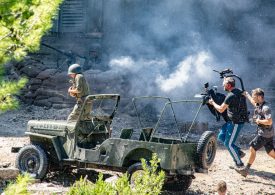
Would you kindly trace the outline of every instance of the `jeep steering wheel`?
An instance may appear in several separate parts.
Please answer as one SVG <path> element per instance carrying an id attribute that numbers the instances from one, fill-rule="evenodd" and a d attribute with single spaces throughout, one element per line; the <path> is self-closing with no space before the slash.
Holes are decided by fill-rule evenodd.
<path id="1" fill-rule="evenodd" d="M 95 126 L 94 117 L 92 117 L 91 120 L 93 126 Z"/>

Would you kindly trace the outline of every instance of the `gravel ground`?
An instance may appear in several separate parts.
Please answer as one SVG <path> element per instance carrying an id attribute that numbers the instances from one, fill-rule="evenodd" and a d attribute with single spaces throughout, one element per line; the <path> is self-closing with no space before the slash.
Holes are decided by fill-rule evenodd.
<path id="1" fill-rule="evenodd" d="M 229 167 L 233 162 L 227 150 L 220 146 L 219 146 L 215 160 L 208 173 L 199 173 L 195 174 L 196 179 L 193 182 L 187 193 L 188 194 L 214 194 L 217 183 L 221 180 L 224 180 L 228 186 L 228 194 L 245 194 L 275 194 L 275 161 L 266 154 L 264 150 L 260 150 L 257 154 L 257 156 L 251 172 L 249 176 L 245 178 L 241 176 Z M 39 107 L 22 105 L 20 109 L 15 111 L 11 111 L 0 114 L 0 164 L 8 164 L 13 167 L 16 154 L 11 153 L 11 147 L 16 146 L 22 146 L 28 142 L 28 137 L 23 136 L 26 128 L 27 121 L 31 119 L 65 119 L 71 109 L 46 109 Z M 35 194 L 65 194 L 70 184 L 82 174 L 87 174 L 91 175 L 89 179 L 93 180 L 97 177 L 99 170 L 91 170 L 83 173 L 79 172 L 71 176 L 72 180 L 67 182 L 55 176 L 49 176 L 44 182 L 32 184 L 29 189 Z M 121 119 L 124 117 L 130 117 L 126 115 L 118 117 L 114 122 L 114 126 L 121 122 L 125 123 L 122 125 L 127 126 L 131 124 Z M 105 178 L 117 175 L 117 172 L 103 171 Z M 244 148 L 248 154 L 248 148 L 246 144 Z M 244 162 L 246 162 L 248 156 L 244 157 Z M 118 132 L 114 132 L 114 136 L 118 135 Z"/>

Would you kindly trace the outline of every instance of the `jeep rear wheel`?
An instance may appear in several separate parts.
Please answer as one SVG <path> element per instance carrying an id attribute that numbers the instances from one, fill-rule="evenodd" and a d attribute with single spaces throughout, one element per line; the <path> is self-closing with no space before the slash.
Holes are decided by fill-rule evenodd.
<path id="1" fill-rule="evenodd" d="M 179 175 L 175 177 L 174 177 L 169 180 L 167 177 L 164 182 L 163 189 L 164 190 L 176 192 L 185 192 L 190 186 L 192 182 L 192 176 Z M 143 176 L 144 172 L 142 165 L 143 164 L 139 162 L 130 166 L 127 171 L 129 175 L 129 181 L 132 186 L 134 186 L 137 179 Z"/>
<path id="2" fill-rule="evenodd" d="M 136 182 L 137 178 L 142 177 L 142 176 L 144 173 L 143 166 L 142 168 L 142 164 L 143 163 L 140 162 L 136 163 L 130 166 L 127 171 L 129 175 L 129 181 L 131 185 L 135 185 L 135 180 Z"/>
<path id="3" fill-rule="evenodd" d="M 16 158 L 16 166 L 19 170 L 22 173 L 26 172 L 30 174 L 36 178 L 37 179 L 41 179 L 46 175 L 48 166 L 48 159 L 45 152 L 44 151 L 40 146 L 34 145 L 27 145 L 20 149 L 20 150 Z"/>
<path id="4" fill-rule="evenodd" d="M 214 132 L 210 131 L 205 131 L 200 138 L 197 147 L 197 164 L 199 168 L 204 169 L 209 169 L 212 164 L 214 160 L 216 154 L 217 146 L 216 136 L 215 136 Z"/>

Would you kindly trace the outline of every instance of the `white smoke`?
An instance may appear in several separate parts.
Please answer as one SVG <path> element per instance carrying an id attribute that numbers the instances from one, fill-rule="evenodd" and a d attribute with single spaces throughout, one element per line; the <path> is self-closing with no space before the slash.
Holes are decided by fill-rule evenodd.
<path id="1" fill-rule="evenodd" d="M 271 62 L 275 60 L 274 56 L 275 46 L 274 13 L 275 1 L 235 0 L 211 0 L 207 1 L 177 0 L 148 1 L 140 0 L 130 1 L 115 0 L 105 1 L 104 18 L 104 48 L 109 57 L 109 66 L 120 73 L 129 75 L 132 89 L 128 95 L 149 95 L 166 94 L 170 96 L 184 96 L 196 91 L 206 82 L 215 85 L 219 85 L 219 76 L 212 73 L 212 69 L 222 70 L 226 68 L 232 68 L 236 74 L 242 77 L 245 85 L 250 89 L 253 85 L 264 88 L 271 80 L 272 70 L 260 68 L 261 64 L 265 64 L 264 58 Z M 263 79 L 257 76 L 256 64 L 261 75 L 268 75 Z"/>
<path id="2" fill-rule="evenodd" d="M 128 56 L 123 56 L 121 57 L 115 58 L 111 60 L 110 59 L 109 65 L 112 69 L 113 71 L 118 72 L 122 75 L 126 75 L 128 79 L 129 77 L 131 87 L 131 91 L 127 91 L 129 95 L 157 95 L 158 93 L 156 89 L 157 89 L 155 81 L 158 76 L 166 73 L 169 72 L 169 66 L 166 60 L 165 59 L 153 60 L 146 59 L 140 58 L 138 60 L 134 60 L 132 57 Z"/>
<path id="3" fill-rule="evenodd" d="M 167 78 L 161 75 L 156 79 L 156 82 L 161 90 L 165 92 L 169 92 L 173 90 L 176 90 L 184 88 L 189 88 L 189 84 L 194 82 L 194 78 L 196 78 L 196 80 L 208 80 L 210 79 L 212 75 L 211 66 L 211 62 L 213 62 L 211 54 L 203 51 L 197 54 L 189 56 L 182 61 L 178 64 L 176 70 L 170 74 Z"/>
<path id="4" fill-rule="evenodd" d="M 156 73 L 163 72 L 161 71 L 168 68 L 167 60 L 166 62 L 164 59 L 156 60 L 149 60 L 143 59 L 141 58 L 135 61 L 131 56 L 122 56 L 115 58 L 111 59 L 109 63 L 109 67 L 115 70 L 128 71 L 132 73 L 136 73 L 136 74 L 144 72 Z M 146 74 L 142 75 L 145 76 Z"/>
<path id="5" fill-rule="evenodd" d="M 168 63 L 165 59 L 153 60 L 140 59 L 136 60 L 129 56 L 123 56 L 110 60 L 109 65 L 113 70 L 122 74 L 126 75 L 130 78 L 133 91 L 128 92 L 137 95 L 169 95 L 178 94 L 179 91 L 183 92 L 184 91 L 189 90 L 190 94 L 200 89 L 203 82 L 209 81 L 213 75 L 213 70 L 214 58 L 210 52 L 202 51 L 198 53 L 188 56 L 180 62 L 178 64 L 175 69 L 172 73 L 168 74 L 170 72 Z"/>
<path id="6" fill-rule="evenodd" d="M 131 57 L 129 56 L 122 56 L 118 58 L 116 58 L 111 60 L 109 64 L 111 68 L 117 67 L 122 68 L 128 69 L 132 69 L 134 68 L 134 64 L 135 64 Z"/>

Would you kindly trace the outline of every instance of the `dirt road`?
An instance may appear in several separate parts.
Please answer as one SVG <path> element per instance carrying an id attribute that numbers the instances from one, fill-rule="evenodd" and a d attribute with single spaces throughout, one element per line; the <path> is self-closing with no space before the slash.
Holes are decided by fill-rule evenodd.
<path id="1" fill-rule="evenodd" d="M 213 165 L 210 169 L 208 174 L 196 174 L 196 178 L 192 184 L 191 189 L 195 191 L 200 189 L 202 193 L 209 194 L 213 194 L 217 183 L 221 180 L 224 180 L 228 186 L 228 190 L 229 194 L 242 194 L 246 195 L 263 194 L 275 194 L 275 160 L 270 157 L 266 154 L 264 150 L 258 151 L 256 159 L 252 167 L 250 174 L 245 178 L 237 173 L 232 169 L 228 167 L 234 164 L 228 151 L 220 148 L 217 152 L 217 156 L 216 157 Z M 244 157 L 244 162 L 247 162 L 248 155 Z M 248 150 L 244 151 L 248 154 Z"/>
<path id="2" fill-rule="evenodd" d="M 246 179 L 228 167 L 234 164 L 227 150 L 219 146 L 215 160 L 209 172 L 204 174 L 199 173 L 194 176 L 196 176 L 187 194 L 214 194 L 216 185 L 220 180 L 224 180 L 228 186 L 228 193 L 233 195 L 238 194 L 250 195 L 259 194 L 275 194 L 275 160 L 270 158 L 263 149 L 257 153 L 256 161 L 252 167 L 251 173 Z M 23 137 L 26 127 L 27 121 L 31 119 L 54 119 L 65 119 L 71 109 L 58 109 L 60 110 L 51 109 L 47 110 L 40 107 L 22 105 L 21 109 L 14 111 L 10 111 L 0 115 L 0 164 L 10 164 L 10 166 L 14 166 L 16 154 L 10 152 L 12 146 L 21 146 L 28 142 L 28 137 Z M 51 193 L 64 194 L 68 189 L 69 182 L 60 181 L 60 176 L 59 179 L 52 178 L 41 183 L 33 184 L 30 188 L 38 194 L 49 194 Z M 93 170 L 87 173 L 83 173 L 93 175 L 89 178 L 93 179 L 97 178 L 98 170 Z M 118 173 L 104 171 L 105 178 L 110 177 Z M 244 157 L 244 162 L 247 162 L 248 155 Z M 248 147 L 246 147 L 246 151 L 248 154 Z M 73 178 L 77 179 L 78 175 Z"/>
<path id="3" fill-rule="evenodd" d="M 228 167 L 233 164 L 233 163 L 229 154 L 228 151 L 220 147 L 217 152 L 215 160 L 211 168 L 208 173 L 197 173 L 189 190 L 188 189 L 188 194 L 214 194 L 216 185 L 220 180 L 224 180 L 228 186 L 228 192 L 233 195 L 238 194 L 250 195 L 259 194 L 275 194 L 275 160 L 266 155 L 265 151 L 261 150 L 257 154 L 256 160 L 252 168 L 251 174 L 245 178 L 241 176 L 233 170 Z M 0 164 L 6 163 L 10 163 L 10 166 L 14 166 L 15 157 L 16 155 L 10 152 L 11 146 L 18 146 L 23 145 L 28 142 L 28 137 L 0 137 Z M 68 187 L 64 187 L 59 181 L 52 179 L 51 181 L 34 184 L 29 188 L 38 194 L 42 194 L 42 191 L 45 194 L 56 193 L 60 194 L 65 193 L 68 189 Z M 105 172 L 106 178 L 117 174 L 114 172 Z M 98 170 L 94 171 L 90 171 L 89 174 L 98 174 Z M 246 157 L 244 157 L 244 161 L 248 160 L 246 155 Z M 39 189 L 39 192 L 36 190 Z"/>

